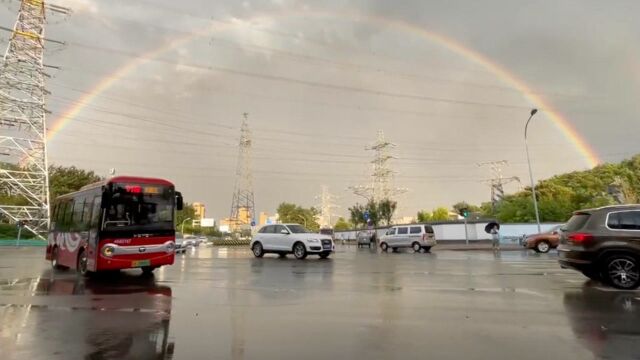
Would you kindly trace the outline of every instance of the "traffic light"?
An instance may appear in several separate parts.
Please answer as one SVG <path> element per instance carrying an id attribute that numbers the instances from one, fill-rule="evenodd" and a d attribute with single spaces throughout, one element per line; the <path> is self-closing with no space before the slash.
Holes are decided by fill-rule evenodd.
<path id="1" fill-rule="evenodd" d="M 468 208 L 461 208 L 460 210 L 459 208 L 459 213 L 462 217 L 467 218 L 468 218 L 469 214 L 469 212 Z"/>

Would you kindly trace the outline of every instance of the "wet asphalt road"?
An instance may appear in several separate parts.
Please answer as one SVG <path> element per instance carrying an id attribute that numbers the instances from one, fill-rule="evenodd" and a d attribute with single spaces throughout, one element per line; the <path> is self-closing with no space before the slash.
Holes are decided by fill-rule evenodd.
<path id="1" fill-rule="evenodd" d="M 174 266 L 157 270 L 154 277 L 142 277 L 136 270 L 81 281 L 71 272 L 53 272 L 45 260 L 42 248 L 14 249 L 0 248 L 0 346 L 3 360 L 24 359 L 432 359 L 640 359 L 640 292 L 617 291 L 586 280 L 580 274 L 558 268 L 554 253 L 542 255 L 515 250 L 498 254 L 482 251 L 436 251 L 432 254 L 382 254 L 366 249 L 342 248 L 329 260 L 267 257 L 255 260 L 248 250 L 202 247 L 179 256 Z"/>

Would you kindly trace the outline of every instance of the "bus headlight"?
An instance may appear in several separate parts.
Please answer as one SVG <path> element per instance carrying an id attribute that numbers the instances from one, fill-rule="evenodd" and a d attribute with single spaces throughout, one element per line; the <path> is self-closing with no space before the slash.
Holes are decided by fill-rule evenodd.
<path id="1" fill-rule="evenodd" d="M 102 254 L 107 257 L 112 257 L 114 253 L 115 248 L 113 246 L 107 245 L 102 248 Z"/>

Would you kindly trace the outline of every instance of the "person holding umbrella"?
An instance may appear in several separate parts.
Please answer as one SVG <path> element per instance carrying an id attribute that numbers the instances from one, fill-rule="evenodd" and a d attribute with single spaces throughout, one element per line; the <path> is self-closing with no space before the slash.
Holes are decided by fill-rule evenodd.
<path id="1" fill-rule="evenodd" d="M 500 249 L 500 225 L 496 222 L 489 222 L 485 227 L 485 232 L 486 232 L 492 236 L 492 247 L 494 251 Z"/>

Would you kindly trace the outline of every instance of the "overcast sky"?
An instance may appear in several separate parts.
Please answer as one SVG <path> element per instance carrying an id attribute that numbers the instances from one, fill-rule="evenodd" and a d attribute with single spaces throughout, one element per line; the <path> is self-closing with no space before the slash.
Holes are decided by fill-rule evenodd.
<path id="1" fill-rule="evenodd" d="M 189 201 L 205 202 L 208 217 L 228 217 L 234 182 L 241 114 L 247 111 L 254 138 L 253 161 L 256 210 L 272 213 L 281 201 L 315 206 L 322 185 L 328 185 L 343 213 L 357 200 L 346 188 L 369 182 L 371 152 L 365 150 L 380 129 L 395 144 L 393 168 L 397 173 L 394 185 L 411 190 L 399 198 L 400 215 L 414 215 L 416 211 L 465 200 L 474 203 L 489 201 L 489 187 L 481 181 L 492 177 L 489 169 L 476 166 L 479 161 L 509 160 L 504 176 L 517 176 L 528 184 L 523 128 L 532 104 L 518 90 L 485 67 L 410 29 L 422 29 L 446 36 L 479 53 L 528 83 L 536 94 L 542 95 L 573 124 L 604 161 L 617 161 L 640 151 L 637 139 L 640 85 L 640 4 L 636 1 L 388 1 L 358 1 L 336 0 L 309 2 L 286 0 L 257 1 L 153 0 L 59 0 L 57 4 L 71 6 L 75 12 L 68 18 L 50 15 L 47 37 L 68 42 L 67 46 L 49 45 L 45 63 L 62 67 L 49 81 L 49 128 L 54 126 L 60 115 L 120 67 L 191 32 L 202 34 L 144 62 L 97 96 L 50 142 L 50 162 L 94 170 L 103 176 L 113 167 L 120 174 L 159 176 L 173 180 Z M 538 179 L 589 166 L 587 162 L 541 109 L 529 129 L 534 174 Z M 13 25 L 19 1 L 1 1 L 1 25 Z M 515 183 L 506 187 L 510 192 L 519 189 Z"/>

